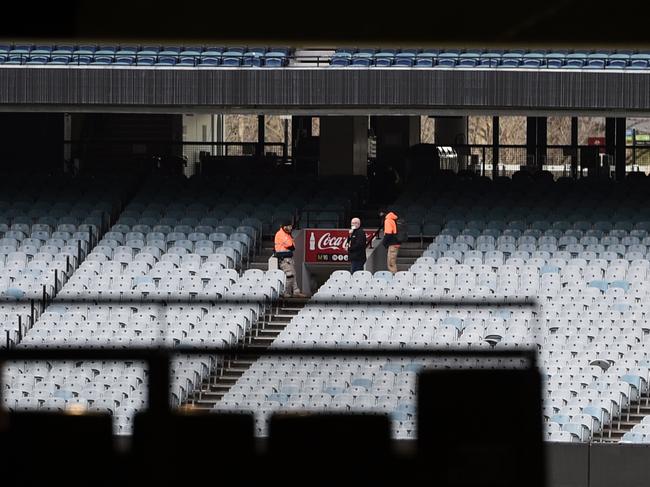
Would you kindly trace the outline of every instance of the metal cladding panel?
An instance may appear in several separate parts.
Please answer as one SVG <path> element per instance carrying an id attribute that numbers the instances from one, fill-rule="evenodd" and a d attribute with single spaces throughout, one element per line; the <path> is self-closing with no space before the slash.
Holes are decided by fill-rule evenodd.
<path id="1" fill-rule="evenodd" d="M 466 109 L 497 108 L 516 110 L 619 110 L 650 111 L 650 72 L 506 70 L 416 69 L 209 69 L 83 68 L 38 68 L 21 66 L 0 68 L 0 105 L 97 106 L 207 107 L 211 106 L 253 108 L 275 107 L 324 108 L 453 108 Z"/>

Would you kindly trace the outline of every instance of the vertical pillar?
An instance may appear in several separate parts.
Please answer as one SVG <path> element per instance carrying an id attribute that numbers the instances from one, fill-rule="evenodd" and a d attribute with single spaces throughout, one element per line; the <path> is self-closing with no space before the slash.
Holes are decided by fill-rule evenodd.
<path id="1" fill-rule="evenodd" d="M 492 119 L 492 179 L 495 179 L 498 175 L 499 152 L 500 132 L 500 120 L 499 116 L 493 116 Z"/>
<path id="2" fill-rule="evenodd" d="M 578 117 L 571 117 L 571 132 L 570 136 L 571 152 L 570 160 L 571 162 L 571 177 L 575 179 L 578 173 Z"/>
<path id="3" fill-rule="evenodd" d="M 368 116 L 327 116 L 320 119 L 320 158 L 318 172 L 320 176 L 341 175 L 367 175 L 368 149 Z"/>
<path id="4" fill-rule="evenodd" d="M 264 155 L 265 131 L 265 115 L 258 115 L 258 129 L 256 150 L 255 152 L 257 157 L 260 157 Z"/>
<path id="5" fill-rule="evenodd" d="M 615 128 L 616 132 L 615 139 L 615 172 L 617 181 L 624 181 L 626 174 L 626 117 L 619 117 L 615 119 Z"/>
<path id="6" fill-rule="evenodd" d="M 605 152 L 608 160 L 608 164 L 615 163 L 616 149 L 616 119 L 612 117 L 607 117 L 605 120 Z M 606 176 L 609 177 L 609 172 Z"/>
<path id="7" fill-rule="evenodd" d="M 536 135 L 537 155 L 536 159 L 537 163 L 536 165 L 539 170 L 543 170 L 543 165 L 546 164 L 547 158 L 547 147 L 548 143 L 547 126 L 547 117 L 537 117 L 536 126 Z"/>

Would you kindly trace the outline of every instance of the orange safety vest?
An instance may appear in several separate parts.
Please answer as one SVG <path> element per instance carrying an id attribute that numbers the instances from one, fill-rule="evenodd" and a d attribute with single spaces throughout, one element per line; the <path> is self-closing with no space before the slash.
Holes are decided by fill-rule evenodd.
<path id="1" fill-rule="evenodd" d="M 397 223 L 398 216 L 394 212 L 389 212 L 386 216 L 384 222 L 384 245 L 388 247 L 388 246 L 392 246 L 399 247 L 400 245 L 396 238 L 398 232 Z M 393 234 L 393 237 L 388 238 L 386 237 Z"/>
<path id="2" fill-rule="evenodd" d="M 291 247 L 295 246 L 294 241 L 290 233 L 285 232 L 281 227 L 275 234 L 274 243 L 274 248 L 275 252 L 283 252 L 290 251 Z"/>

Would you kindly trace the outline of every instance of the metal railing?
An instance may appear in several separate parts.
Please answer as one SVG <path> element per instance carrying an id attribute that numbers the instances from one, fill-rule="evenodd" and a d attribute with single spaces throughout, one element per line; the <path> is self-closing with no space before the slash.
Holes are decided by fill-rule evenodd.
<path id="1" fill-rule="evenodd" d="M 501 144 L 496 147 L 490 144 L 460 144 L 451 146 L 456 150 L 458 162 L 452 169 L 456 171 L 466 169 L 477 173 L 483 176 L 492 177 L 495 164 L 497 168 L 496 173 L 500 176 L 510 176 L 523 168 L 550 171 L 555 178 L 573 176 L 572 164 L 575 164 L 577 177 L 585 176 L 588 166 L 582 159 L 582 150 L 588 148 L 592 149 L 599 148 L 599 162 L 600 168 L 614 170 L 614 147 L 610 148 L 611 152 L 607 154 L 605 146 L 582 145 L 551 145 L 532 147 L 520 144 Z M 650 175 L 650 146 L 636 145 L 626 145 L 626 172 L 643 172 Z"/>

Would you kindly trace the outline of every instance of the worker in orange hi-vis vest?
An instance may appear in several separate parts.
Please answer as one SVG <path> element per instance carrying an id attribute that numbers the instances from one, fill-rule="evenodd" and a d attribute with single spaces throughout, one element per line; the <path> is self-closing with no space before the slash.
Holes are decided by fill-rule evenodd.
<path id="1" fill-rule="evenodd" d="M 398 216 L 392 211 L 385 214 L 380 212 L 380 216 L 384 216 L 384 237 L 382 243 L 387 249 L 387 267 L 390 272 L 394 274 L 398 271 L 397 260 L 400 243 L 397 236 L 398 232 L 397 222 Z"/>
<path id="2" fill-rule="evenodd" d="M 296 282 L 296 276 L 293 255 L 295 248 L 295 244 L 291 233 L 293 228 L 291 222 L 285 222 L 275 234 L 274 243 L 274 254 L 278 261 L 278 267 L 285 273 L 286 279 L 285 287 L 283 297 L 306 297 L 299 289 Z"/>

